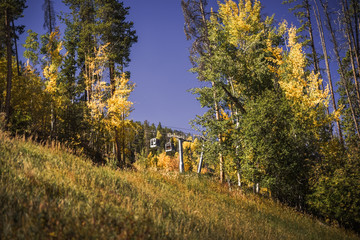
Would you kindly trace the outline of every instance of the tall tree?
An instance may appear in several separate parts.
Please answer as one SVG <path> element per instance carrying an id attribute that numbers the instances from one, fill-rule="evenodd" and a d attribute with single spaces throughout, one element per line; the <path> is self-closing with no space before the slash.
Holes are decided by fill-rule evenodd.
<path id="1" fill-rule="evenodd" d="M 190 50 L 190 58 L 191 60 L 198 55 L 204 55 L 208 50 L 208 46 L 209 42 L 208 38 L 207 21 L 210 15 L 205 9 L 207 5 L 207 0 L 182 0 L 181 3 L 185 21 L 185 25 L 184 30 L 187 40 L 193 40 L 192 46 Z M 193 64 L 196 65 L 196 61 L 192 61 Z"/>
<path id="2" fill-rule="evenodd" d="M 121 75 L 124 71 L 124 67 L 126 67 L 130 61 L 130 48 L 137 40 L 136 32 L 133 28 L 133 22 L 127 20 L 126 18 L 129 13 L 129 7 L 124 7 L 123 3 L 116 0 L 97 0 L 96 2 L 99 6 L 97 13 L 98 22 L 97 27 L 98 31 L 101 35 L 101 40 L 105 43 L 109 44 L 108 51 L 108 65 L 110 81 L 111 95 L 115 95 L 116 87 L 115 79 L 119 77 L 119 72 L 116 71 L 116 66 L 118 66 L 120 70 Z M 115 126 L 115 142 L 117 147 L 118 161 L 123 166 L 125 161 L 121 161 L 121 152 L 124 152 L 124 140 L 122 144 L 119 142 L 125 139 L 124 137 L 120 138 L 121 136 L 118 131 L 120 130 L 119 126 Z"/>
<path id="3" fill-rule="evenodd" d="M 117 0 L 97 0 L 99 7 L 97 11 L 97 15 L 99 22 L 97 25 L 98 30 L 101 35 L 101 40 L 105 43 L 110 43 L 108 50 L 109 56 L 109 64 L 108 64 L 110 79 L 110 83 L 112 87 L 112 92 L 116 91 L 115 90 L 114 80 L 116 75 L 116 65 L 120 67 L 120 71 L 123 72 L 125 67 L 127 66 L 130 61 L 130 50 L 132 45 L 137 42 L 136 32 L 133 28 L 133 22 L 127 20 L 126 18 L 129 13 L 129 7 L 124 7 L 124 3 Z"/>
<path id="4" fill-rule="evenodd" d="M 132 107 L 132 103 L 129 99 L 130 94 L 133 90 L 135 85 L 130 83 L 125 73 L 124 72 L 121 76 L 114 79 L 115 83 L 115 90 L 112 95 L 107 102 L 108 109 L 107 122 L 111 133 L 112 131 L 114 135 L 121 135 L 116 138 L 115 136 L 115 141 L 120 138 L 122 143 L 116 141 L 117 147 L 117 159 L 119 167 L 125 167 L 126 161 L 126 145 L 130 138 L 133 138 L 137 127 L 132 121 L 128 120 L 129 115 L 133 109 Z"/>
<path id="5" fill-rule="evenodd" d="M 62 41 L 60 41 L 60 33 L 57 27 L 49 36 L 49 38 L 45 47 L 46 53 L 44 59 L 44 65 L 43 74 L 46 80 L 46 84 L 45 93 L 49 94 L 49 98 L 51 109 L 50 119 L 51 133 L 51 137 L 57 137 L 57 123 L 59 119 L 59 111 L 62 111 L 64 95 L 63 92 L 63 87 L 59 84 L 60 72 L 60 67 L 62 64 L 64 56 L 61 52 L 62 48 Z"/>
<path id="6" fill-rule="evenodd" d="M 345 30 L 344 31 L 345 37 L 347 41 L 349 54 L 350 61 L 353 75 L 353 79 L 356 92 L 357 103 L 360 107 L 360 94 L 358 76 L 358 72 L 360 72 L 359 60 L 358 62 L 357 60 L 357 68 L 356 66 L 355 59 L 358 59 L 358 52 L 356 48 L 356 45 L 354 35 L 354 28 L 352 27 L 351 14 L 347 5 L 347 1 L 342 0 L 341 3 L 342 11 L 344 15 L 344 26 Z M 357 29 L 356 26 L 355 29 Z"/>
<path id="7" fill-rule="evenodd" d="M 12 27 L 13 35 L 14 45 L 15 53 L 17 68 L 17 74 L 19 77 L 20 73 L 20 65 L 19 61 L 18 50 L 17 41 L 19 37 L 18 34 L 22 34 L 24 31 L 24 25 L 16 26 L 14 22 L 14 19 L 12 19 Z"/>
<path id="8" fill-rule="evenodd" d="M 209 17 L 210 13 L 206 12 L 207 0 L 182 0 L 181 3 L 185 21 L 185 26 L 184 31 L 186 36 L 188 40 L 193 40 L 192 46 L 190 49 L 190 60 L 195 68 L 200 69 L 204 69 L 203 64 L 197 60 L 198 57 L 211 56 L 211 51 L 209 47 L 208 22 Z M 211 90 L 213 94 L 212 93 L 213 103 L 212 108 L 214 109 L 214 113 L 216 121 L 220 121 L 220 111 L 217 94 L 217 90 L 215 88 L 215 82 L 211 82 L 212 86 Z M 224 159 L 223 154 L 219 151 L 219 166 L 220 182 L 223 182 L 225 178 L 224 165 Z M 206 76 L 199 71 L 198 74 L 198 79 L 201 81 L 206 81 Z M 222 137 L 219 131 L 218 136 L 219 144 L 222 145 Z"/>
<path id="9" fill-rule="evenodd" d="M 84 75 L 86 70 L 85 67 L 86 66 L 85 62 L 87 58 L 91 58 L 95 56 L 95 48 L 99 42 L 99 34 L 96 28 L 96 5 L 94 0 L 64 0 L 65 5 L 69 7 L 72 12 L 68 15 L 63 17 L 67 19 L 65 22 L 69 31 L 73 31 L 77 38 L 76 47 L 77 65 L 80 69 L 78 76 L 78 87 L 83 91 L 82 98 L 85 100 L 90 101 L 91 97 L 91 91 L 85 91 L 85 82 Z"/>
<path id="10" fill-rule="evenodd" d="M 27 32 L 28 34 L 28 36 L 25 41 L 25 44 L 23 44 L 23 47 L 26 49 L 23 54 L 25 58 L 29 60 L 33 67 L 37 65 L 38 63 L 38 57 L 39 53 L 38 51 L 39 49 L 38 34 L 29 29 Z"/>
<path id="11" fill-rule="evenodd" d="M 313 30 L 311 18 L 311 8 L 310 1 L 308 0 L 286 0 L 282 2 L 285 4 L 297 3 L 294 7 L 290 8 L 290 11 L 293 11 L 295 15 L 299 20 L 302 25 L 300 29 L 298 30 L 303 31 L 307 31 L 308 36 L 305 36 L 305 39 L 304 44 L 306 45 L 310 45 L 311 51 L 311 57 L 314 68 L 314 70 L 316 73 L 320 71 L 318 58 L 316 48 L 315 49 Z"/>
<path id="12" fill-rule="evenodd" d="M 320 2 L 323 8 L 326 20 L 327 26 L 331 35 L 331 39 L 334 46 L 334 51 L 336 59 L 338 64 L 341 81 L 341 83 L 345 90 L 347 102 L 348 102 L 349 108 L 351 112 L 351 116 L 355 130 L 355 132 L 359 139 L 360 139 L 360 134 L 358 121 L 356 117 L 355 109 L 353 101 L 351 98 L 349 88 L 347 83 L 346 82 L 346 75 L 344 67 L 341 61 L 341 57 L 340 56 L 338 40 L 336 38 L 335 33 L 328 8 L 328 3 L 323 1 L 324 0 L 320 0 Z"/>
<path id="13" fill-rule="evenodd" d="M 13 0 L 9 1 L 1 1 L 0 6 L 2 10 L 3 16 L 3 26 L 5 33 L 6 57 L 7 61 L 6 90 L 5 105 L 6 123 L 9 123 L 10 119 L 11 109 L 11 100 L 12 78 L 12 54 L 13 56 L 12 50 L 13 44 L 12 40 L 13 32 L 11 28 L 11 22 L 17 19 L 22 16 L 22 12 L 26 7 L 25 0 Z"/>
<path id="14" fill-rule="evenodd" d="M 328 83 L 330 87 L 331 98 L 333 107 L 333 109 L 336 113 L 337 107 L 335 97 L 334 89 L 331 74 L 329 61 L 326 44 L 324 32 L 323 28 L 323 24 L 321 18 L 321 17 L 316 0 L 313 1 L 315 5 L 313 9 L 316 20 L 321 41 L 322 49 L 323 51 L 325 64 L 327 77 L 328 79 Z M 339 137 L 341 141 L 343 141 L 342 130 L 341 131 L 340 119 L 336 121 Z"/>
<path id="15" fill-rule="evenodd" d="M 49 34 L 55 29 L 56 23 L 56 17 L 54 7 L 54 2 L 51 0 L 44 0 L 44 2 L 42 6 L 42 8 L 44 12 L 44 23 L 43 25 L 44 29 L 47 29 Z"/>

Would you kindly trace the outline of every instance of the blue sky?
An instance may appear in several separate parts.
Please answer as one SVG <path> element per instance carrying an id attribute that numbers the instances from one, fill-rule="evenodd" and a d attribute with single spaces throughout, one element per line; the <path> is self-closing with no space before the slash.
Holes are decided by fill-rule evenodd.
<path id="1" fill-rule="evenodd" d="M 190 132 L 189 121 L 198 114 L 202 114 L 205 110 L 201 108 L 194 95 L 187 91 L 192 88 L 199 86 L 196 76 L 188 71 L 191 67 L 188 49 L 191 44 L 185 37 L 183 29 L 184 23 L 180 0 L 124 0 L 125 6 L 130 6 L 130 14 L 128 19 L 134 22 L 134 26 L 138 36 L 138 42 L 133 46 L 131 54 L 131 62 L 127 70 L 131 70 L 131 81 L 137 84 L 131 98 L 134 103 L 134 110 L 129 118 L 138 121 L 148 120 L 156 125 L 160 122 L 165 126 Z M 27 0 L 28 7 L 24 12 L 24 17 L 18 22 L 25 25 L 26 29 L 31 29 L 40 34 L 44 34 L 43 21 L 42 0 Z M 288 7 L 281 4 L 282 0 L 263 0 L 264 9 L 263 14 L 270 15 L 274 13 L 277 21 L 287 19 L 289 23 L 299 24 L 288 11 Z M 68 12 L 67 8 L 59 1 L 55 1 L 55 10 L 59 15 L 61 11 Z M 209 0 L 209 5 L 217 10 L 217 0 Z M 25 33 L 20 37 L 19 46 L 25 42 L 26 35 Z M 20 55 L 24 49 L 20 46 Z M 65 28 L 61 27 L 62 33 Z"/>

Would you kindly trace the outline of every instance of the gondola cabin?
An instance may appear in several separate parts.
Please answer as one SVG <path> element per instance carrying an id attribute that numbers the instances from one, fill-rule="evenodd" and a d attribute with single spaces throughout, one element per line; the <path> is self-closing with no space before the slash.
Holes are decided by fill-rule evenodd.
<path id="1" fill-rule="evenodd" d="M 174 151 L 174 144 L 170 142 L 169 142 L 165 144 L 165 150 L 166 152 L 170 152 Z"/>
<path id="2" fill-rule="evenodd" d="M 155 148 L 159 146 L 159 140 L 157 138 L 153 138 L 151 139 L 150 140 L 150 148 Z"/>

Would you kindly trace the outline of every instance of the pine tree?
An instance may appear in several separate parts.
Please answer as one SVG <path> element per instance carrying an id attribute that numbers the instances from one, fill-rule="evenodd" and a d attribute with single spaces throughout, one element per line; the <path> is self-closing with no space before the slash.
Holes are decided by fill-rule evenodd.
<path id="1" fill-rule="evenodd" d="M 314 1 L 315 5 L 314 10 L 315 17 L 317 22 L 319 34 L 320 36 L 322 48 L 323 51 L 325 64 L 326 68 L 326 72 L 330 89 L 331 94 L 331 98 L 334 112 L 338 111 L 337 110 L 337 107 L 335 97 L 335 93 L 333 85 L 333 82 L 331 74 L 329 60 L 327 50 L 324 31 L 323 29 L 323 25 L 318 7 L 316 1 Z M 336 121 L 340 141 L 343 141 L 343 136 L 341 127 L 340 123 L 340 119 Z"/>
<path id="2" fill-rule="evenodd" d="M 297 3 L 294 7 L 290 8 L 290 11 L 294 12 L 294 14 L 302 25 L 299 29 L 299 31 L 307 31 L 308 36 L 302 36 L 304 39 L 304 44 L 306 47 L 306 45 L 311 47 L 311 53 L 312 65 L 313 63 L 315 73 L 319 73 L 320 71 L 318 58 L 317 53 L 314 42 L 314 37 L 312 24 L 311 17 L 311 8 L 310 1 L 308 0 L 286 0 L 282 2 L 284 3 L 282 4 L 288 4 Z"/>
<path id="3" fill-rule="evenodd" d="M 56 18 L 54 8 L 54 4 L 52 0 L 44 0 L 44 2 L 42 6 L 42 8 L 44 12 L 44 23 L 43 25 L 44 29 L 47 29 L 49 34 L 53 32 L 54 29 L 55 31 L 56 22 Z"/>
<path id="4" fill-rule="evenodd" d="M 331 40 L 333 44 L 334 48 L 335 57 L 338 64 L 340 77 L 340 82 L 345 91 L 345 96 L 347 104 L 348 104 L 353 125 L 355 136 L 356 134 L 359 140 L 360 138 L 359 122 L 356 116 L 355 108 L 354 104 L 353 99 L 351 99 L 350 91 L 349 87 L 347 83 L 345 70 L 341 60 L 339 46 L 338 41 L 335 35 L 335 30 L 334 30 L 329 11 L 327 2 L 320 1 L 323 8 L 327 26 L 329 30 L 331 36 Z"/>
<path id="5" fill-rule="evenodd" d="M 99 23 L 97 25 L 98 30 L 101 35 L 101 40 L 105 43 L 110 43 L 108 50 L 109 54 L 109 64 L 108 62 L 110 78 L 110 83 L 112 87 L 112 92 L 115 90 L 114 81 L 116 74 L 116 65 L 120 66 L 120 71 L 123 72 L 125 67 L 127 66 L 130 61 L 130 49 L 133 44 L 137 42 L 136 32 L 133 28 L 133 22 L 127 21 L 126 18 L 129 13 L 129 7 L 124 7 L 123 2 L 119 2 L 116 0 L 98 0 L 99 9 L 97 11 L 97 18 L 99 19 Z"/>
<path id="6" fill-rule="evenodd" d="M 2 11 L 2 23 L 5 34 L 6 55 L 7 61 L 6 89 L 5 106 L 6 125 L 10 122 L 11 108 L 11 98 L 12 80 L 13 76 L 12 71 L 12 54 L 13 56 L 12 49 L 13 45 L 12 40 L 13 32 L 10 25 L 12 21 L 17 19 L 22 16 L 22 11 L 26 8 L 24 0 L 13 0 L 9 1 L 2 1 L 0 4 Z"/>
<path id="7" fill-rule="evenodd" d="M 82 91 L 82 98 L 87 101 L 91 100 L 91 96 L 86 94 L 90 94 L 92 93 L 85 90 L 85 83 L 84 74 L 86 70 L 85 67 L 85 61 L 87 58 L 91 58 L 95 56 L 95 48 L 99 42 L 99 35 L 96 30 L 96 8 L 94 0 L 83 0 L 79 1 L 75 0 L 64 0 L 65 5 L 69 7 L 71 11 L 70 15 L 64 16 L 68 31 L 76 35 L 77 41 L 72 44 L 76 44 L 77 66 L 79 66 L 80 70 L 78 77 L 78 83 L 79 91 Z"/>

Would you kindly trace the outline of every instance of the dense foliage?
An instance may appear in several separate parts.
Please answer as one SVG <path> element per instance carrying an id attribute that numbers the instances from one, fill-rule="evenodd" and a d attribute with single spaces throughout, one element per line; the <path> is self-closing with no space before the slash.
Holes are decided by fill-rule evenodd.
<path id="1" fill-rule="evenodd" d="M 358 55 L 358 31 L 353 28 L 347 28 L 347 34 L 355 36 L 349 43 L 349 48 L 341 63 L 341 71 L 338 91 L 341 97 L 338 104 L 330 108 L 330 98 L 334 98 L 332 85 L 322 80 L 318 65 L 320 61 L 312 42 L 312 29 L 310 16 L 308 11 L 311 7 L 309 1 L 299 1 L 294 8 L 303 25 L 299 30 L 288 25 L 286 20 L 275 27 L 273 17 L 263 17 L 261 13 L 261 5 L 259 1 L 227 1 L 220 3 L 217 12 L 207 13 L 201 10 L 206 8 L 206 1 L 184 1 L 183 6 L 186 25 L 185 32 L 194 42 L 190 52 L 193 65 L 193 71 L 203 83 L 201 88 L 192 89 L 202 107 L 206 107 L 208 111 L 193 121 L 194 126 L 200 126 L 208 140 L 207 146 L 213 154 L 213 164 L 219 167 L 220 181 L 228 180 L 237 181 L 238 185 L 253 187 L 254 192 L 265 191 L 274 198 L 291 206 L 320 215 L 330 221 L 335 220 L 342 225 L 356 229 L 360 226 L 359 218 L 360 214 L 358 188 L 360 176 L 358 147 L 360 142 L 358 135 L 359 103 L 360 98 L 357 96 L 358 76 L 355 59 Z M 358 21 L 358 5 L 356 0 L 350 3 L 342 2 L 344 14 L 350 14 L 339 23 L 347 26 Z M 321 1 L 325 17 L 331 18 L 327 9 L 329 3 Z M 304 46 L 310 46 L 311 54 L 307 55 Z M 302 37 L 297 33 L 306 30 Z M 195 51 L 201 42 L 201 50 Z M 202 25 L 199 18 L 194 16 L 202 16 Z M 335 123 L 339 123 L 337 127 L 335 134 Z M 337 45 L 333 46 L 338 52 Z"/>
<path id="2" fill-rule="evenodd" d="M 129 99 L 136 86 L 130 81 L 131 73 L 126 70 L 130 62 L 131 46 L 138 41 L 133 23 L 128 20 L 129 9 L 119 0 L 62 0 L 69 10 L 55 17 L 53 0 L 45 0 L 43 6 L 45 35 L 28 30 L 24 48 L 25 65 L 20 63 L 17 52 L 17 36 L 23 33 L 24 26 L 17 26 L 15 21 L 22 16 L 26 0 L 0 0 L 0 128 L 14 135 L 22 135 L 43 143 L 49 141 L 66 146 L 77 154 L 85 154 L 96 163 L 121 168 L 132 167 L 172 171 L 179 171 L 180 146 L 175 135 L 181 136 L 185 141 L 182 146 L 185 172 L 196 172 L 201 156 L 206 160 L 201 173 L 218 177 L 221 183 L 235 184 L 244 189 L 252 188 L 254 192 L 263 194 L 297 209 L 319 216 L 328 222 L 355 229 L 360 229 L 360 90 L 359 77 L 360 71 L 359 0 L 344 0 L 331 4 L 327 1 L 287 0 L 302 26 L 298 29 L 284 21 L 275 25 L 275 16 L 263 16 L 260 0 L 226 0 L 218 3 L 218 9 L 209 10 L 206 0 L 182 0 L 181 5 L 184 13 L 186 38 L 193 41 L 190 49 L 191 71 L 197 76 L 201 87 L 191 89 L 206 112 L 192 121 L 193 126 L 202 136 L 193 136 L 159 125 L 130 121 L 133 104 Z M 2 195 L 6 202 L 22 184 L 31 190 L 31 183 L 36 183 L 32 175 L 33 165 L 44 168 L 37 160 L 32 159 L 21 174 L 14 164 L 0 160 L 2 165 L 12 174 L 0 175 L 2 183 L 16 178 L 19 184 L 10 192 Z M 43 185 L 56 184 L 56 194 L 67 189 L 57 189 L 59 178 L 38 174 L 47 181 Z M 92 199 L 96 208 L 103 200 L 86 194 L 91 190 L 87 189 L 83 192 L 69 191 Z M 322 55 L 314 41 L 315 18 L 321 42 Z M 119 203 L 109 189 L 113 202 L 104 210 L 107 214 Z M 113 172 L 104 174 L 100 171 L 95 174 L 100 183 L 106 174 L 116 175 L 115 179 L 121 178 Z M 327 54 L 332 49 L 335 57 L 331 65 Z M 149 140 L 154 138 L 158 146 L 150 149 Z M 18 173 L 28 179 L 24 182 L 13 176 Z M 170 144 L 172 152 L 165 152 L 164 144 Z M 66 30 L 62 33 L 57 23 L 62 23 Z M 342 13 L 338 18 L 333 12 L 334 8 Z M 90 215 L 85 214 L 86 224 L 90 224 Z M 179 220 L 182 213 L 180 209 L 174 219 Z M 215 226 L 226 229 L 225 222 Z M 137 229 L 144 235 L 149 229 Z M 237 206 L 228 211 L 237 211 L 242 208 Z M 192 221 L 182 232 L 192 228 Z M 134 217 L 129 224 L 139 223 Z M 231 229 L 241 224 L 236 220 Z M 21 208 L 21 202 L 17 202 L 15 209 Z M 243 236 L 238 231 L 232 237 Z M 97 189 L 96 193 L 101 194 L 104 189 Z M 46 162 L 45 155 L 38 156 Z M 131 235 L 126 226 L 124 232 Z M 110 185 L 118 188 L 111 180 Z M 169 233 L 171 239 L 176 233 Z M 63 164 L 56 161 L 52 165 Z M 193 217 L 190 213 L 185 219 Z M 212 231 L 209 226 L 205 232 Z M 9 151 L 3 147 L 0 151 Z"/>

